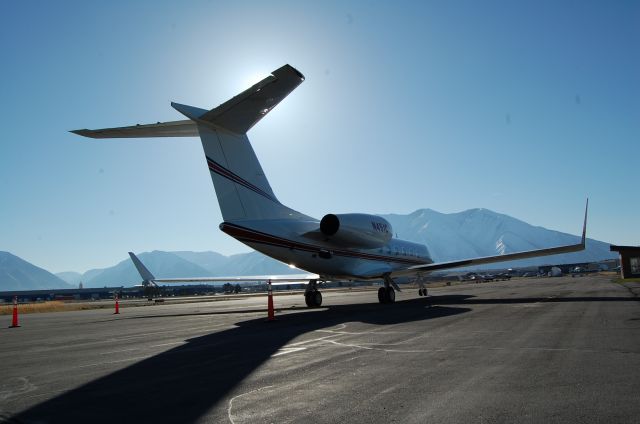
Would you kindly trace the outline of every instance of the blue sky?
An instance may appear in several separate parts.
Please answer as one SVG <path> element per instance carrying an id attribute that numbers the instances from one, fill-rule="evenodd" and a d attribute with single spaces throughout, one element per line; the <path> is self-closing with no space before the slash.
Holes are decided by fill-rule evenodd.
<path id="1" fill-rule="evenodd" d="M 0 1 L 1 120 L 3 135 L 0 144 L 0 247 L 53 272 L 105 267 L 125 258 L 128 250 L 212 250 L 227 254 L 250 250 L 217 230 L 221 217 L 198 139 L 92 141 L 67 133 L 70 129 L 97 128 L 182 119 L 169 105 L 171 100 L 204 108 L 213 108 L 287 62 L 305 74 L 307 80 L 248 134 L 279 201 L 313 216 L 342 212 L 409 213 L 421 207 L 449 213 L 482 206 L 547 228 L 579 234 L 584 197 L 591 197 L 589 237 L 618 244 L 640 244 L 637 166 L 640 153 L 640 1 L 477 1 L 369 2 L 51 1 Z"/>

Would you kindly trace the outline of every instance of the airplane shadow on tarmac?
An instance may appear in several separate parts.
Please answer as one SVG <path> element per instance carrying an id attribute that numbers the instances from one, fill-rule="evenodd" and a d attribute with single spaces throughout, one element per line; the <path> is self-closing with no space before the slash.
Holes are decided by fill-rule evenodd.
<path id="1" fill-rule="evenodd" d="M 368 304 L 331 306 L 321 309 L 279 315 L 276 323 L 265 323 L 263 317 L 238 323 L 238 327 L 190 339 L 185 344 L 141 361 L 34 406 L 10 418 L 9 423 L 116 423 L 123 422 L 190 423 L 196 421 L 227 396 L 232 389 L 290 341 L 300 335 L 346 322 L 361 322 L 379 325 L 388 325 L 434 319 L 464 313 L 472 309 L 462 307 L 430 306 L 425 298 L 397 302 L 393 305 Z"/>

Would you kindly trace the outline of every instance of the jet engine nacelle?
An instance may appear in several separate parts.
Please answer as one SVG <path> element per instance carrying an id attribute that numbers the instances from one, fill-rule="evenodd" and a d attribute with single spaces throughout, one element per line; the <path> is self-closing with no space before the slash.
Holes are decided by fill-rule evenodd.
<path id="1" fill-rule="evenodd" d="M 393 232 L 391 224 L 386 220 L 378 216 L 365 214 L 354 213 L 352 214 L 328 214 L 323 217 L 320 223 L 320 229 L 323 235 L 327 236 L 329 241 L 346 247 L 363 248 L 378 248 L 388 243 L 392 237 Z"/>

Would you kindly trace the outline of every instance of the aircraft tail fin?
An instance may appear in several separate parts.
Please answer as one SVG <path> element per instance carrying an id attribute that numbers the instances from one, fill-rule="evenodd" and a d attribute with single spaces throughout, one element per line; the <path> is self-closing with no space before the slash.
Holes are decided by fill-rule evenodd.
<path id="1" fill-rule="evenodd" d="M 281 204 L 276 198 L 248 139 L 246 133 L 304 80 L 304 76 L 290 65 L 284 65 L 253 86 L 215 108 L 208 110 L 177 103 L 172 103 L 173 108 L 190 119 L 181 121 L 94 130 L 86 129 L 71 131 L 79 135 L 95 138 L 150 137 L 183 137 L 200 136 L 206 159 L 223 217 L 225 221 L 273 219 L 308 219 L 310 218 Z M 144 267 L 134 255 L 131 258 L 141 274 Z"/>
<path id="2" fill-rule="evenodd" d="M 202 143 L 206 159 L 223 217 L 225 221 L 265 219 L 306 219 L 307 217 L 281 204 L 276 197 L 253 150 L 246 133 L 304 80 L 304 76 L 290 65 L 284 65 L 258 83 L 222 104 L 208 111 L 191 106 L 175 103 L 171 103 L 175 109 L 196 123 Z"/>

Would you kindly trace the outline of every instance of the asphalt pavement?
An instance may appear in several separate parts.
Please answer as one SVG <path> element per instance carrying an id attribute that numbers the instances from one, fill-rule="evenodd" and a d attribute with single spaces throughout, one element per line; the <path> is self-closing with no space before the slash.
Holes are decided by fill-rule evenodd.
<path id="1" fill-rule="evenodd" d="M 459 285 L 430 289 L 428 298 L 419 297 L 416 290 L 398 292 L 396 304 L 380 305 L 375 292 L 325 292 L 323 308 L 307 310 L 302 295 L 275 297 L 277 322 L 266 322 L 266 297 L 250 297 L 224 301 L 125 307 L 118 316 L 106 309 L 22 315 L 20 328 L 9 329 L 10 315 L 0 330 L 0 422 L 21 423 L 263 423 L 317 422 L 379 423 L 538 422 L 551 423 L 640 422 L 640 283 L 617 284 L 605 276 L 584 276 Z"/>

